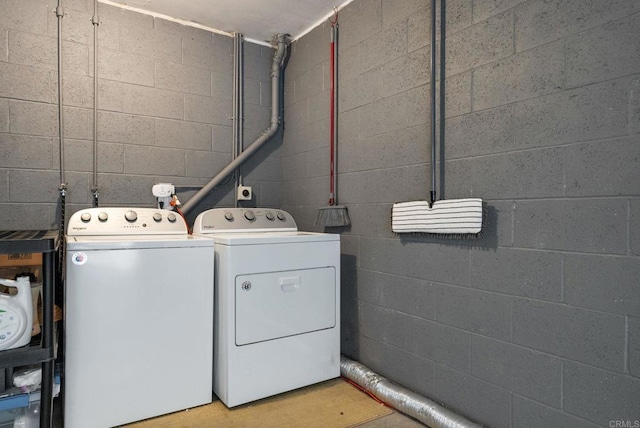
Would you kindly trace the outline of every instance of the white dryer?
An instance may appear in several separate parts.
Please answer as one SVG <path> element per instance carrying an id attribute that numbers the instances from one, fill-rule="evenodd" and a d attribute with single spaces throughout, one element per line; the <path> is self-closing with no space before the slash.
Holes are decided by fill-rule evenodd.
<path id="1" fill-rule="evenodd" d="M 94 208 L 77 212 L 69 219 L 66 236 L 65 323 L 64 424 L 67 428 L 111 427 L 212 402 L 212 366 L 213 302 L 213 244 L 210 239 L 188 235 L 184 221 L 173 212 L 147 208 Z"/>
<path id="2" fill-rule="evenodd" d="M 290 214 L 282 210 L 262 209 L 223 208 L 206 211 L 196 217 L 193 234 L 212 238 L 215 244 L 214 372 L 213 376 L 214 392 L 229 407 L 235 406 L 340 376 L 340 236 L 335 234 L 300 232 Z"/>

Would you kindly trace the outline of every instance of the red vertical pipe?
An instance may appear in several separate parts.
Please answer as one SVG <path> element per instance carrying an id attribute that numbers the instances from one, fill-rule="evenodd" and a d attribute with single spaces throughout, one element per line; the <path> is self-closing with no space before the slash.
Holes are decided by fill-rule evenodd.
<path id="1" fill-rule="evenodd" d="M 335 98 L 334 94 L 335 76 L 335 63 L 334 59 L 335 55 L 335 35 L 334 26 L 332 25 L 331 41 L 330 46 L 330 194 L 329 205 L 331 206 L 335 205 L 335 190 L 334 186 L 335 168 L 335 135 L 334 131 L 335 115 Z"/>

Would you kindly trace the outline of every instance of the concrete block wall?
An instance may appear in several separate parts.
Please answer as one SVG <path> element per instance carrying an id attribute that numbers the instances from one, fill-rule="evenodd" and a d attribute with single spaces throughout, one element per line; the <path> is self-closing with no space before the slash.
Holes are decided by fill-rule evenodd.
<path id="1" fill-rule="evenodd" d="M 98 65 L 99 88 L 98 135 L 98 181 L 101 205 L 153 206 L 152 185 L 159 182 L 171 182 L 177 186 L 180 199 L 185 201 L 230 161 L 232 142 L 232 96 L 233 38 L 99 3 Z M 0 229 L 43 229 L 55 227 L 58 221 L 59 158 L 57 92 L 57 17 L 53 11 L 57 2 L 49 0 L 8 0 L 2 2 L 0 19 Z M 68 185 L 67 212 L 91 206 L 93 127 L 93 0 L 64 1 L 63 31 L 65 130 L 65 168 Z M 271 48 L 247 42 L 245 50 L 245 139 L 248 146 L 259 132 L 269 126 Z M 246 181 L 256 189 L 254 204 L 279 207 L 281 202 L 279 157 L 267 147 L 259 153 L 246 174 Z M 212 192 L 193 212 L 216 205 L 231 206 L 234 202 L 233 179 Z"/>
<path id="2" fill-rule="evenodd" d="M 440 194 L 443 198 L 482 197 L 489 207 L 484 237 L 476 241 L 449 241 L 391 233 L 390 214 L 393 202 L 428 199 L 430 168 L 428 138 L 429 96 L 430 2 L 423 0 L 355 0 L 340 12 L 339 107 L 339 203 L 348 206 L 352 227 L 330 231 L 342 233 L 342 352 L 390 378 L 490 427 L 589 427 L 632 426 L 640 420 L 640 114 L 640 2 L 633 0 L 451 0 L 447 2 L 446 75 L 446 144 L 439 152 Z M 327 22 L 293 44 L 285 81 L 286 125 L 283 148 L 284 208 L 292 212 L 302 229 L 320 231 L 314 223 L 318 207 L 327 205 L 329 174 L 329 26 Z"/>

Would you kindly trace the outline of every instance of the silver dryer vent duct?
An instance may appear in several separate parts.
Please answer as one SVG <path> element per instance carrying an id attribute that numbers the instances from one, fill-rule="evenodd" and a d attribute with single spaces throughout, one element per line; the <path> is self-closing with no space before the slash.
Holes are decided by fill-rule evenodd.
<path id="1" fill-rule="evenodd" d="M 367 367 L 357 362 L 341 356 L 341 375 L 346 378 L 356 383 L 385 403 L 405 414 L 410 416 L 432 428 L 481 428 L 481 426 L 439 405 L 434 402 L 390 381 L 372 371 Z"/>

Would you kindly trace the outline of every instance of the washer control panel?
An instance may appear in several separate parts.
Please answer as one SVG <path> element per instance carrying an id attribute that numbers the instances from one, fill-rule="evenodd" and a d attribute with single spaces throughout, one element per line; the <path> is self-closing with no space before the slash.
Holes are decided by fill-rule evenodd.
<path id="1" fill-rule="evenodd" d="M 216 208 L 204 212 L 198 215 L 195 221 L 194 228 L 194 232 L 201 233 L 240 232 L 277 231 L 297 231 L 297 226 L 292 216 L 285 211 L 276 209 L 264 208 Z"/>
<path id="2" fill-rule="evenodd" d="M 67 236 L 99 236 L 138 235 L 188 234 L 186 225 L 182 218 L 176 213 L 172 211 L 149 208 L 137 208 L 104 207 L 106 208 L 93 208 L 81 210 L 73 214 L 67 224 Z"/>

